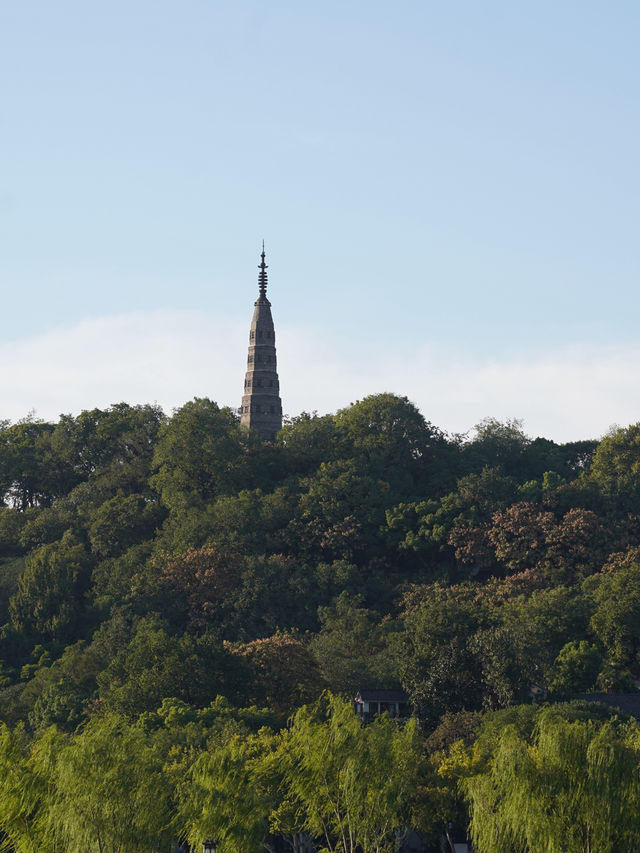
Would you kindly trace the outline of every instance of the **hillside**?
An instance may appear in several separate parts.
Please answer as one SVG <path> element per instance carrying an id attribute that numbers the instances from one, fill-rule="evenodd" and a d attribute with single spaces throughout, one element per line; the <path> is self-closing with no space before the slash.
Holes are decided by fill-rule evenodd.
<path id="1" fill-rule="evenodd" d="M 339 719 L 341 702 L 363 687 L 402 687 L 409 695 L 420 728 L 410 735 L 439 754 L 459 738 L 471 744 L 486 713 L 531 703 L 532 698 L 567 699 L 580 692 L 630 692 L 639 673 L 640 623 L 640 425 L 621 429 L 602 439 L 561 444 L 524 435 L 518 422 L 483 421 L 471 437 L 445 435 L 403 397 L 380 393 L 329 416 L 303 414 L 285 425 L 275 444 L 264 444 L 239 424 L 235 414 L 206 399 L 195 399 L 168 417 L 155 406 L 116 405 L 47 423 L 29 418 L 0 430 L 0 582 L 2 686 L 0 696 L 7 762 L 19 730 L 25 756 L 53 735 L 78 749 L 109 741 L 109 727 L 144 753 L 141 733 L 171 728 L 178 775 L 183 777 L 212 733 L 228 726 L 248 739 L 279 731 L 291 713 L 310 739 L 313 718 L 301 706 L 321 699 L 322 720 Z M 446 805 L 421 818 L 414 802 L 411 820 L 431 832 L 461 807 L 450 788 Z M 562 724 L 578 726 L 607 713 L 573 710 Z M 520 735 L 533 738 L 536 707 L 530 708 Z M 172 827 L 168 836 L 181 839 L 186 831 Z M 200 830 L 194 817 L 188 827 L 194 838 Z"/>

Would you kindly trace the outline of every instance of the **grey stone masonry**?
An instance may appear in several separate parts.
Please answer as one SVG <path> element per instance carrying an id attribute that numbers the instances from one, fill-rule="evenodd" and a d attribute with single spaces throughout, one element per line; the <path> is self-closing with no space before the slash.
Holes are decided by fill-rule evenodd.
<path id="1" fill-rule="evenodd" d="M 242 424 L 256 430 L 264 441 L 271 442 L 275 440 L 277 432 L 282 428 L 282 411 L 277 370 L 275 335 L 270 303 L 266 296 L 267 284 L 267 268 L 263 244 L 259 276 L 259 295 L 256 301 L 249 336 L 248 360 L 244 386 L 244 393 L 240 410 Z"/>

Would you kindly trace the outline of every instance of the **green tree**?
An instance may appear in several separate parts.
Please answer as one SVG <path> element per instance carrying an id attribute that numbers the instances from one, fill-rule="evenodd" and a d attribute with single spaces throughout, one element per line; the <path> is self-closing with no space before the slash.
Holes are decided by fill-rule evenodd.
<path id="1" fill-rule="evenodd" d="M 406 495 L 413 495 L 427 489 L 441 495 L 453 484 L 452 471 L 452 459 L 457 447 L 448 443 L 441 431 L 425 420 L 415 405 L 406 398 L 388 392 L 369 396 L 336 413 L 335 423 L 350 450 L 348 457 L 360 457 L 365 460 L 372 476 L 382 478 L 390 483 L 394 492 Z"/>
<path id="2" fill-rule="evenodd" d="M 145 405 L 131 406 L 123 402 L 104 409 L 83 410 L 77 417 L 62 415 L 54 431 L 53 444 L 57 451 L 73 469 L 78 480 L 102 478 L 110 481 L 110 485 L 127 490 L 140 491 L 145 483 L 158 430 L 164 419 L 163 411 L 156 405 Z"/>
<path id="3" fill-rule="evenodd" d="M 27 521 L 27 513 L 22 513 L 12 508 L 4 507 L 0 506 L 0 556 L 4 558 L 21 556 L 25 550 L 22 538 L 22 533 Z"/>
<path id="4" fill-rule="evenodd" d="M 241 850 L 269 849 L 265 843 L 268 837 L 270 817 L 279 804 L 279 774 L 274 769 L 272 758 L 279 744 L 278 737 L 264 727 L 257 734 L 233 733 L 229 736 L 211 740 L 209 748 L 195 762 L 181 791 L 180 808 L 180 825 L 193 847 L 199 846 L 204 838 L 215 837 L 219 853 L 236 853 Z"/>
<path id="5" fill-rule="evenodd" d="M 254 638 L 270 636 L 283 626 L 304 631 L 317 628 L 318 591 L 311 566 L 296 558 L 275 554 L 270 556 L 247 557 L 244 561 L 240 582 L 230 593 L 225 603 L 227 615 L 225 629 L 231 639 L 249 641 Z"/>
<path id="6" fill-rule="evenodd" d="M 434 729 L 445 712 L 480 708 L 482 704 L 482 683 L 479 677 L 479 664 L 469 642 L 476 632 L 490 624 L 487 604 L 471 583 L 450 587 L 438 584 L 416 587 L 405 596 L 400 616 L 404 629 L 394 642 L 398 671 L 403 687 L 408 693 L 422 723 L 427 729 Z"/>
<path id="7" fill-rule="evenodd" d="M 602 573 L 586 580 L 583 588 L 593 599 L 595 605 L 591 621 L 591 627 L 606 650 L 611 663 L 615 665 L 630 668 L 636 668 L 639 662 L 640 642 L 640 622 L 637 617 L 640 610 L 640 565 L 633 564 L 614 573 Z"/>
<path id="8" fill-rule="evenodd" d="M 299 416 L 293 418 L 284 425 L 279 435 L 279 440 L 284 446 L 284 460 L 288 471 L 299 476 L 308 475 L 318 468 L 320 464 L 335 461 L 345 452 L 342 439 L 333 415 L 319 416 L 315 413 L 302 412 Z"/>
<path id="9" fill-rule="evenodd" d="M 437 500 L 431 498 L 424 501 L 400 504 L 387 512 L 387 523 L 401 551 L 422 551 L 435 557 L 441 552 L 450 558 L 453 550 L 465 576 L 475 569 L 486 568 L 496 562 L 493 550 L 487 539 L 486 529 L 494 513 L 505 509 L 516 496 L 516 480 L 503 474 L 500 469 L 484 467 L 480 472 L 469 474 L 459 479 L 456 490 Z"/>
<path id="10" fill-rule="evenodd" d="M 205 706 L 216 695 L 223 694 L 234 700 L 238 697 L 247 673 L 246 667 L 212 635 L 206 633 L 196 638 L 186 635 L 179 637 L 169 635 L 157 618 L 147 617 L 140 621 L 132 640 L 116 654 L 109 664 L 97 677 L 100 699 L 106 709 L 128 715 L 134 715 L 157 708 L 165 697 L 176 697 L 195 705 Z"/>
<path id="11" fill-rule="evenodd" d="M 237 492 L 246 484 L 244 475 L 248 449 L 256 439 L 250 432 L 241 427 L 236 415 L 228 408 L 219 408 L 217 404 L 205 398 L 196 398 L 176 411 L 171 419 L 164 424 L 160 430 L 152 464 L 156 472 L 149 482 L 161 495 L 164 505 L 174 512 L 202 506 L 220 495 Z"/>
<path id="12" fill-rule="evenodd" d="M 595 482 L 605 495 L 620 508 L 636 512 L 640 511 L 640 422 L 617 430 L 602 439 L 596 450 L 588 475 L 589 479 Z"/>
<path id="13" fill-rule="evenodd" d="M 80 733 L 67 739 L 65 744 L 53 757 L 55 801 L 50 815 L 62 849 L 74 853 L 92 849 L 107 853 L 142 852 L 167 846 L 173 835 L 169 828 L 173 816 L 172 791 L 163 768 L 163 757 L 150 742 L 145 732 L 116 715 L 101 715 L 90 720 Z"/>
<path id="14" fill-rule="evenodd" d="M 398 682 L 398 676 L 395 670 L 395 661 L 389 645 L 389 635 L 393 632 L 394 626 L 389 619 L 381 621 L 378 614 L 362 606 L 362 598 L 342 592 L 333 606 L 319 608 L 321 629 L 311 642 L 311 648 L 324 679 L 330 690 L 352 700 L 358 690 L 373 687 L 392 687 Z"/>
<path id="15" fill-rule="evenodd" d="M 153 597 L 149 588 L 147 564 L 151 557 L 155 541 L 150 539 L 130 547 L 118 556 L 101 560 L 95 567 L 92 574 L 92 591 L 95 598 L 96 609 L 102 614 L 110 614 L 115 608 L 124 607 L 138 614 L 144 614 L 153 608 L 152 601 Z M 164 604 L 168 612 L 168 604 Z"/>
<path id="16" fill-rule="evenodd" d="M 0 723 L 0 819 L 1 849 L 18 853 L 36 853 L 40 851 L 54 851 L 55 847 L 51 842 L 48 830 L 48 810 L 50 806 L 50 779 L 37 760 L 22 727 L 12 730 Z"/>
<path id="17" fill-rule="evenodd" d="M 319 469 L 312 475 L 303 479 L 300 484 L 302 490 L 297 511 L 287 528 L 286 535 L 290 546 L 298 552 L 308 555 L 318 554 L 324 560 L 345 560 L 355 562 L 364 562 L 381 553 L 384 541 L 379 531 L 385 520 L 385 510 L 392 502 L 389 483 L 375 478 L 366 464 L 354 459 L 320 464 Z"/>
<path id="18" fill-rule="evenodd" d="M 463 446 L 463 463 L 475 470 L 497 467 L 505 474 L 515 476 L 523 481 L 530 478 L 523 475 L 523 464 L 526 452 L 531 443 L 531 438 L 525 435 L 522 428 L 523 422 L 516 418 L 501 422 L 489 416 L 476 425 L 474 438 Z"/>
<path id="19" fill-rule="evenodd" d="M 166 514 L 157 501 L 150 500 L 139 494 L 124 496 L 120 494 L 103 503 L 93 515 L 89 530 L 89 539 L 93 553 L 102 558 L 120 556 L 129 548 L 147 539 L 153 538 L 155 531 L 161 524 Z"/>
<path id="20" fill-rule="evenodd" d="M 524 681 L 530 686 L 547 687 L 556 675 L 556 659 L 563 647 L 577 638 L 582 638 L 589 633 L 590 606 L 588 600 L 579 587 L 559 587 L 534 590 L 527 595 L 520 595 L 505 603 L 500 611 L 494 611 L 504 625 L 509 628 L 517 642 L 513 645 L 520 659 Z"/>
<path id="21" fill-rule="evenodd" d="M 80 653 L 76 653 L 76 646 L 69 646 L 65 651 L 64 664 L 44 674 L 42 669 L 37 671 L 34 678 L 38 681 L 39 693 L 28 716 L 29 723 L 35 731 L 41 731 L 52 725 L 56 725 L 61 731 L 73 731 L 85 720 L 96 685 L 96 672 L 86 668 L 87 658 Z M 83 668 L 79 671 L 69 665 L 72 660 L 77 661 Z"/>
<path id="22" fill-rule="evenodd" d="M 414 721 L 402 726 L 383 715 L 364 727 L 354 713 L 350 703 L 329 695 L 314 707 L 303 707 L 296 714 L 283 745 L 284 782 L 287 795 L 286 805 L 298 826 L 304 828 L 314 837 L 323 838 L 328 851 L 379 853 L 390 853 L 398 848 L 398 833 L 412 825 L 413 795 L 424 772 L 424 750 Z"/>
<path id="23" fill-rule="evenodd" d="M 594 645 L 585 640 L 567 642 L 560 651 L 554 664 L 554 675 L 549 685 L 552 690 L 562 693 L 569 693 L 584 692 L 593 688 L 595 684 L 602 665 L 602 655 L 599 649 Z"/>
<path id="24" fill-rule="evenodd" d="M 8 557 L 4 559 L 0 558 L 0 623 L 5 625 L 8 620 L 9 610 L 9 601 L 12 595 L 17 591 L 19 580 L 23 573 L 24 569 L 24 558 L 19 557 L 13 558 Z"/>
<path id="25" fill-rule="evenodd" d="M 20 543 L 25 550 L 29 551 L 44 545 L 59 541 L 66 531 L 70 530 L 77 536 L 81 536 L 83 532 L 79 514 L 70 502 L 63 498 L 57 500 L 51 507 L 28 509 L 22 514 L 14 513 L 23 519 L 19 537 Z"/>
<path id="26" fill-rule="evenodd" d="M 638 737 L 637 725 L 620 726 L 612 723 L 563 719 L 560 713 L 551 711 L 540 716 L 531 741 L 524 737 L 513 727 L 506 726 L 491 750 L 481 772 L 474 773 L 464 781 L 471 813 L 471 833 L 475 849 L 480 853 L 506 853 L 545 850 L 552 853 L 607 853 L 634 849 L 640 842 L 640 825 L 637 802 L 640 791 Z"/>
<path id="27" fill-rule="evenodd" d="M 87 613 L 87 595 L 89 588 L 92 562 L 83 545 L 68 531 L 59 542 L 42 546 L 30 554 L 26 560 L 24 572 L 18 582 L 18 589 L 11 598 L 9 608 L 11 623 L 15 630 L 24 633 L 35 640 L 45 642 L 55 641 L 64 644 L 74 641 L 85 624 Z"/>
<path id="28" fill-rule="evenodd" d="M 6 500 L 15 508 L 22 511 L 32 507 L 50 506 L 55 498 L 67 492 L 75 483 L 72 470 L 57 452 L 52 440 L 54 425 L 29 416 L 8 427 L 5 422 L 0 422 L 0 486 L 5 489 L 0 495 L 0 499 Z"/>
<path id="29" fill-rule="evenodd" d="M 477 678 L 481 685 L 483 707 L 490 710 L 505 707 L 529 699 L 529 691 L 532 684 L 532 668 L 527 653 L 527 638 L 516 628 L 499 625 L 478 630 L 469 640 L 468 647 L 478 665 Z"/>
<path id="30" fill-rule="evenodd" d="M 244 489 L 237 494 L 221 496 L 206 509 L 208 542 L 214 542 L 244 553 L 262 554 L 266 551 L 271 551 L 271 537 L 279 528 L 284 527 L 292 515 L 294 503 L 277 499 L 283 497 L 283 489 L 274 495 L 265 496 L 260 489 L 250 491 Z"/>

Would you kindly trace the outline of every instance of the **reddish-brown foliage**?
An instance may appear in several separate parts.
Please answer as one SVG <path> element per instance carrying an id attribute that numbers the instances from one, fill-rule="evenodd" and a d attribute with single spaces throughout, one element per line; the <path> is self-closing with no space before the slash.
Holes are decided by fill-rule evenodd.
<path id="1" fill-rule="evenodd" d="M 295 632 L 277 632 L 273 636 L 256 640 L 230 648 L 234 653 L 240 655 L 253 665 L 256 673 L 251 700 L 259 703 L 266 702 L 268 706 L 287 713 L 302 704 L 312 702 L 318 697 L 324 686 L 316 662 L 303 637 Z"/>
<path id="2" fill-rule="evenodd" d="M 200 627 L 211 620 L 226 598 L 239 583 L 242 570 L 242 556 L 225 546 L 216 545 L 189 550 L 175 557 L 159 561 L 159 585 L 168 596 L 173 606 L 184 611 L 189 627 L 194 628 Z"/>

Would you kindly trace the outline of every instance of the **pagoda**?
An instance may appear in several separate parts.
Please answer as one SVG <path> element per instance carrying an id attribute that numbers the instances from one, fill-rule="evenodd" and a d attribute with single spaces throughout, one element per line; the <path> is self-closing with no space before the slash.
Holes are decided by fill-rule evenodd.
<path id="1" fill-rule="evenodd" d="M 271 312 L 271 304 L 267 297 L 267 267 L 263 242 L 259 272 L 259 295 L 256 301 L 250 329 L 247 368 L 244 384 L 244 393 L 240 410 L 242 424 L 255 430 L 265 442 L 273 442 L 282 426 L 282 406 L 279 394 L 274 325 Z"/>

